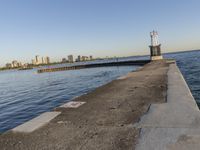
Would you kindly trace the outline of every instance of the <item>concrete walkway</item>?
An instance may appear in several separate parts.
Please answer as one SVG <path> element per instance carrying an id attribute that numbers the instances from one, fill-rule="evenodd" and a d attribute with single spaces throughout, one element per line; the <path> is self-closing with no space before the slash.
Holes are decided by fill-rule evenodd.
<path id="1" fill-rule="evenodd" d="M 132 72 L 125 76 L 100 87 L 93 91 L 74 100 L 74 101 L 79 103 L 71 103 L 55 109 L 54 112 L 60 112 L 59 115 L 48 123 L 43 124 L 37 128 L 33 128 L 33 130 L 26 129 L 38 121 L 41 123 L 40 117 L 28 123 L 18 130 L 18 132 L 8 131 L 0 136 L 0 149 L 3 150 L 130 150 L 134 149 L 139 135 L 140 129 L 133 125 L 138 122 L 139 118 L 143 116 L 148 110 L 151 103 L 164 103 L 166 99 L 167 83 L 167 73 L 169 64 L 165 61 L 157 61 L 148 64 L 138 71 Z M 29 132 L 24 133 L 24 129 Z"/>
<path id="2" fill-rule="evenodd" d="M 168 75 L 167 103 L 159 104 L 152 104 L 147 114 L 142 117 L 139 123 L 135 124 L 138 128 L 141 128 L 140 137 L 139 141 L 137 145 L 136 150 L 192 150 L 200 150 L 200 112 L 194 99 L 182 75 L 176 65 L 177 64 L 171 64 L 169 68 Z"/>

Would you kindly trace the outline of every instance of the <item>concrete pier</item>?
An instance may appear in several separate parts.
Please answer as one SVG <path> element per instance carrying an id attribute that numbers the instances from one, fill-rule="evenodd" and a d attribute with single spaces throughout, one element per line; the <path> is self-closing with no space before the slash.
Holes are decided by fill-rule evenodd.
<path id="1" fill-rule="evenodd" d="M 136 150 L 169 150 L 200 150 L 200 144 L 199 142 L 200 138 L 200 112 L 198 107 L 184 79 L 176 64 L 171 64 L 169 68 L 168 75 L 168 83 L 167 98 L 167 102 L 162 104 L 152 104 L 148 112 L 143 116 L 138 124 L 134 124 L 139 128 L 141 128 L 140 138 L 137 146 Z"/>
<path id="2" fill-rule="evenodd" d="M 0 136 L 0 147 L 4 150 L 22 150 L 26 149 L 33 150 L 37 149 L 68 150 L 131 150 L 135 149 L 140 150 L 169 150 L 199 149 L 200 129 L 200 115 L 199 110 L 195 102 L 185 81 L 175 63 L 165 60 L 159 60 L 147 64 L 142 68 L 134 72 L 130 72 L 125 76 L 119 78 L 87 94 L 77 98 L 71 103 L 64 104 L 60 107 L 56 108 L 52 111 L 58 114 L 55 118 L 48 122 L 27 133 L 23 133 L 23 127 L 18 133 L 11 130 L 5 133 Z"/>
<path id="3" fill-rule="evenodd" d="M 142 66 L 150 62 L 150 60 L 135 60 L 133 61 L 124 61 L 108 62 L 100 63 L 88 64 L 78 65 L 68 66 L 62 67 L 50 68 L 46 68 L 40 69 L 36 72 L 40 73 L 51 72 L 61 71 L 74 70 L 81 69 L 90 68 L 103 67 L 118 66 L 130 66 L 135 65 Z"/>

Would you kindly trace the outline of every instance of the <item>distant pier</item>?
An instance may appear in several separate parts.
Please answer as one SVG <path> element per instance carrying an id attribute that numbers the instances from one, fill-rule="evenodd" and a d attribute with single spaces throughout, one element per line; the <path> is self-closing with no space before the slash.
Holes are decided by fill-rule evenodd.
<path id="1" fill-rule="evenodd" d="M 61 71 L 72 70 L 82 69 L 89 68 L 103 67 L 116 66 L 126 66 L 137 65 L 142 66 L 150 62 L 150 60 L 135 60 L 131 61 L 123 61 L 111 62 L 101 63 L 87 64 L 81 65 L 67 66 L 63 67 L 47 68 L 40 69 L 36 72 L 40 73 L 51 72 Z"/>

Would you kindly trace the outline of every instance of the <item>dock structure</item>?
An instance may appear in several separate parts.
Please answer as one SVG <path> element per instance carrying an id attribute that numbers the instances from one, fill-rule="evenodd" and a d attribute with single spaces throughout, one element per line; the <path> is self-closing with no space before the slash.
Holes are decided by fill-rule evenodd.
<path id="1" fill-rule="evenodd" d="M 82 69 L 89 68 L 103 67 L 118 66 L 134 66 L 132 65 L 142 66 L 150 62 L 150 60 L 134 60 L 130 61 L 121 61 L 109 62 L 101 63 L 85 64 L 81 65 L 67 66 L 63 67 L 47 68 L 40 69 L 36 72 L 40 73 L 51 72 L 61 71 L 72 70 Z"/>
<path id="2" fill-rule="evenodd" d="M 51 112 L 45 113 L 30 121 L 0 135 L 0 147 L 4 150 L 22 150 L 26 149 L 33 150 L 37 149 L 72 150 L 105 150 L 130 150 L 134 149 L 139 150 L 187 150 L 185 149 L 199 150 L 200 146 L 199 142 L 200 136 L 200 112 L 192 95 L 184 79 L 175 62 L 166 60 L 159 60 L 150 62 L 140 69 L 134 72 L 131 72 L 89 93 L 79 97 L 56 108 Z"/>

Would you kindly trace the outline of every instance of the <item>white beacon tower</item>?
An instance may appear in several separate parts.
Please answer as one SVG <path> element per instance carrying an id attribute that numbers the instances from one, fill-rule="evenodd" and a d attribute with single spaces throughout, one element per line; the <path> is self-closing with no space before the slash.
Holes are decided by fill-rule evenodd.
<path id="1" fill-rule="evenodd" d="M 149 46 L 150 48 L 151 56 L 151 60 L 159 60 L 163 59 L 162 55 L 161 54 L 161 45 L 158 40 L 158 33 L 155 31 L 151 31 L 153 32 L 150 32 L 151 41 L 151 45 Z"/>

